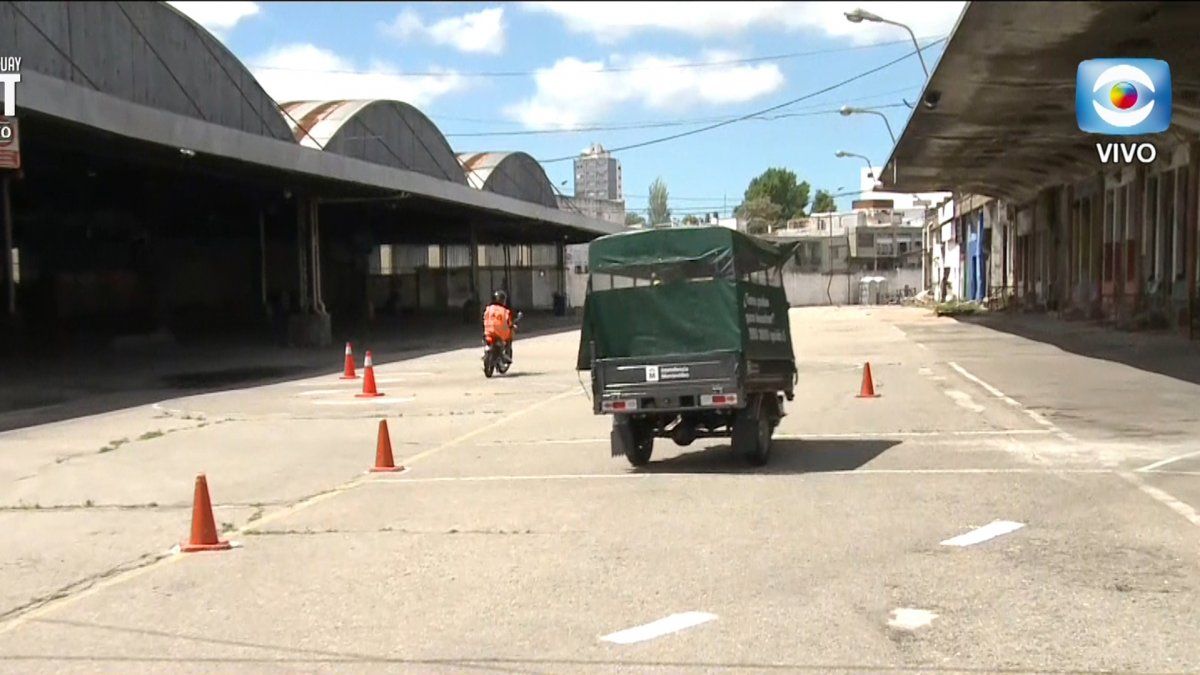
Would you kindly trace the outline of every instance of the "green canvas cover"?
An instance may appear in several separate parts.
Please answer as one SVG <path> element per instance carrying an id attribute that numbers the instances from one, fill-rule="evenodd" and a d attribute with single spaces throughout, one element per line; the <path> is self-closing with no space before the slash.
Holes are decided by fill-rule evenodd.
<path id="1" fill-rule="evenodd" d="M 793 359 L 786 295 L 778 281 L 781 267 L 793 253 L 795 245 L 779 245 L 722 227 L 690 227 L 628 232 L 594 239 L 589 248 L 590 279 L 576 368 L 589 370 L 594 346 L 596 358 L 669 355 L 733 350 L 753 359 Z"/>

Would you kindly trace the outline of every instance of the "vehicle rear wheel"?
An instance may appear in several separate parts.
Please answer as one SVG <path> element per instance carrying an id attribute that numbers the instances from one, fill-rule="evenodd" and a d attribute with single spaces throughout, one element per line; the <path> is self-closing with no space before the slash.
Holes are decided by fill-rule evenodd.
<path id="1" fill-rule="evenodd" d="M 483 371 L 486 378 L 492 378 L 494 371 L 494 365 L 493 360 L 490 355 L 484 356 L 483 365 Z"/>
<path id="2" fill-rule="evenodd" d="M 611 440 L 613 456 L 624 455 L 631 465 L 635 467 L 641 467 L 649 463 L 653 451 L 654 433 L 654 428 L 652 424 L 643 420 L 632 420 L 615 417 L 614 421 Z"/>
<path id="3" fill-rule="evenodd" d="M 738 412 L 734 420 L 732 435 L 732 443 L 734 451 L 745 458 L 747 462 L 754 466 L 764 466 L 770 458 L 771 438 L 774 426 L 769 416 L 769 412 L 759 396 L 751 399 L 748 405 Z"/>
<path id="4" fill-rule="evenodd" d="M 502 355 L 495 359 L 496 363 L 496 370 L 502 374 L 506 374 L 511 366 L 512 360 L 512 352 L 510 346 L 506 346 Z"/>

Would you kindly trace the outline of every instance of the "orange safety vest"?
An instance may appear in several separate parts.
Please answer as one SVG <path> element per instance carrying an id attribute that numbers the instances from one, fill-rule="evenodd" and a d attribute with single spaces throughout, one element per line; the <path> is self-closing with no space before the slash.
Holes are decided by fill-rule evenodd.
<path id="1" fill-rule="evenodd" d="M 486 307 L 484 314 L 484 330 L 485 336 L 493 336 L 505 341 L 511 341 L 512 337 L 511 323 L 512 315 L 511 310 L 501 305 L 491 304 Z"/>

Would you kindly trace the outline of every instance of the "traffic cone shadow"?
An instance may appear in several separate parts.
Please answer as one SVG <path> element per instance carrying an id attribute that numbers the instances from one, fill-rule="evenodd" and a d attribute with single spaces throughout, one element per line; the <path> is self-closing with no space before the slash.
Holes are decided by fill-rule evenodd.
<path id="1" fill-rule="evenodd" d="M 859 395 L 858 393 L 857 398 L 875 398 L 880 396 L 875 391 L 871 370 L 870 363 L 866 362 L 863 369 L 863 376 Z"/>
<path id="2" fill-rule="evenodd" d="M 404 470 L 404 466 L 395 466 L 390 436 L 386 420 L 380 420 L 378 428 L 376 457 L 375 466 L 371 468 L 371 472 L 395 472 Z"/>
<path id="3" fill-rule="evenodd" d="M 181 545 L 180 550 L 184 552 L 214 551 L 231 549 L 233 545 L 229 542 L 220 540 L 217 533 L 205 474 L 198 474 L 195 481 L 193 514 L 190 538 L 189 542 Z"/>

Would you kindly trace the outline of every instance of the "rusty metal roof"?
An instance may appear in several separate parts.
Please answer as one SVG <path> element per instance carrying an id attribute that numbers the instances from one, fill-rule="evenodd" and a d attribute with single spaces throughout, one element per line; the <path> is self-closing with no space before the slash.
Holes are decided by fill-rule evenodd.
<path id="1" fill-rule="evenodd" d="M 416 171 L 464 185 L 466 180 L 449 144 L 433 122 L 415 107 L 401 101 L 377 99 L 371 100 L 294 101 L 281 104 L 296 140 L 302 145 L 378 163 Z"/>
<path id="2" fill-rule="evenodd" d="M 555 190 L 541 166 L 533 157 L 523 152 L 493 152 L 460 153 L 457 157 L 465 174 L 467 183 L 475 188 L 557 208 L 558 202 Z"/>

